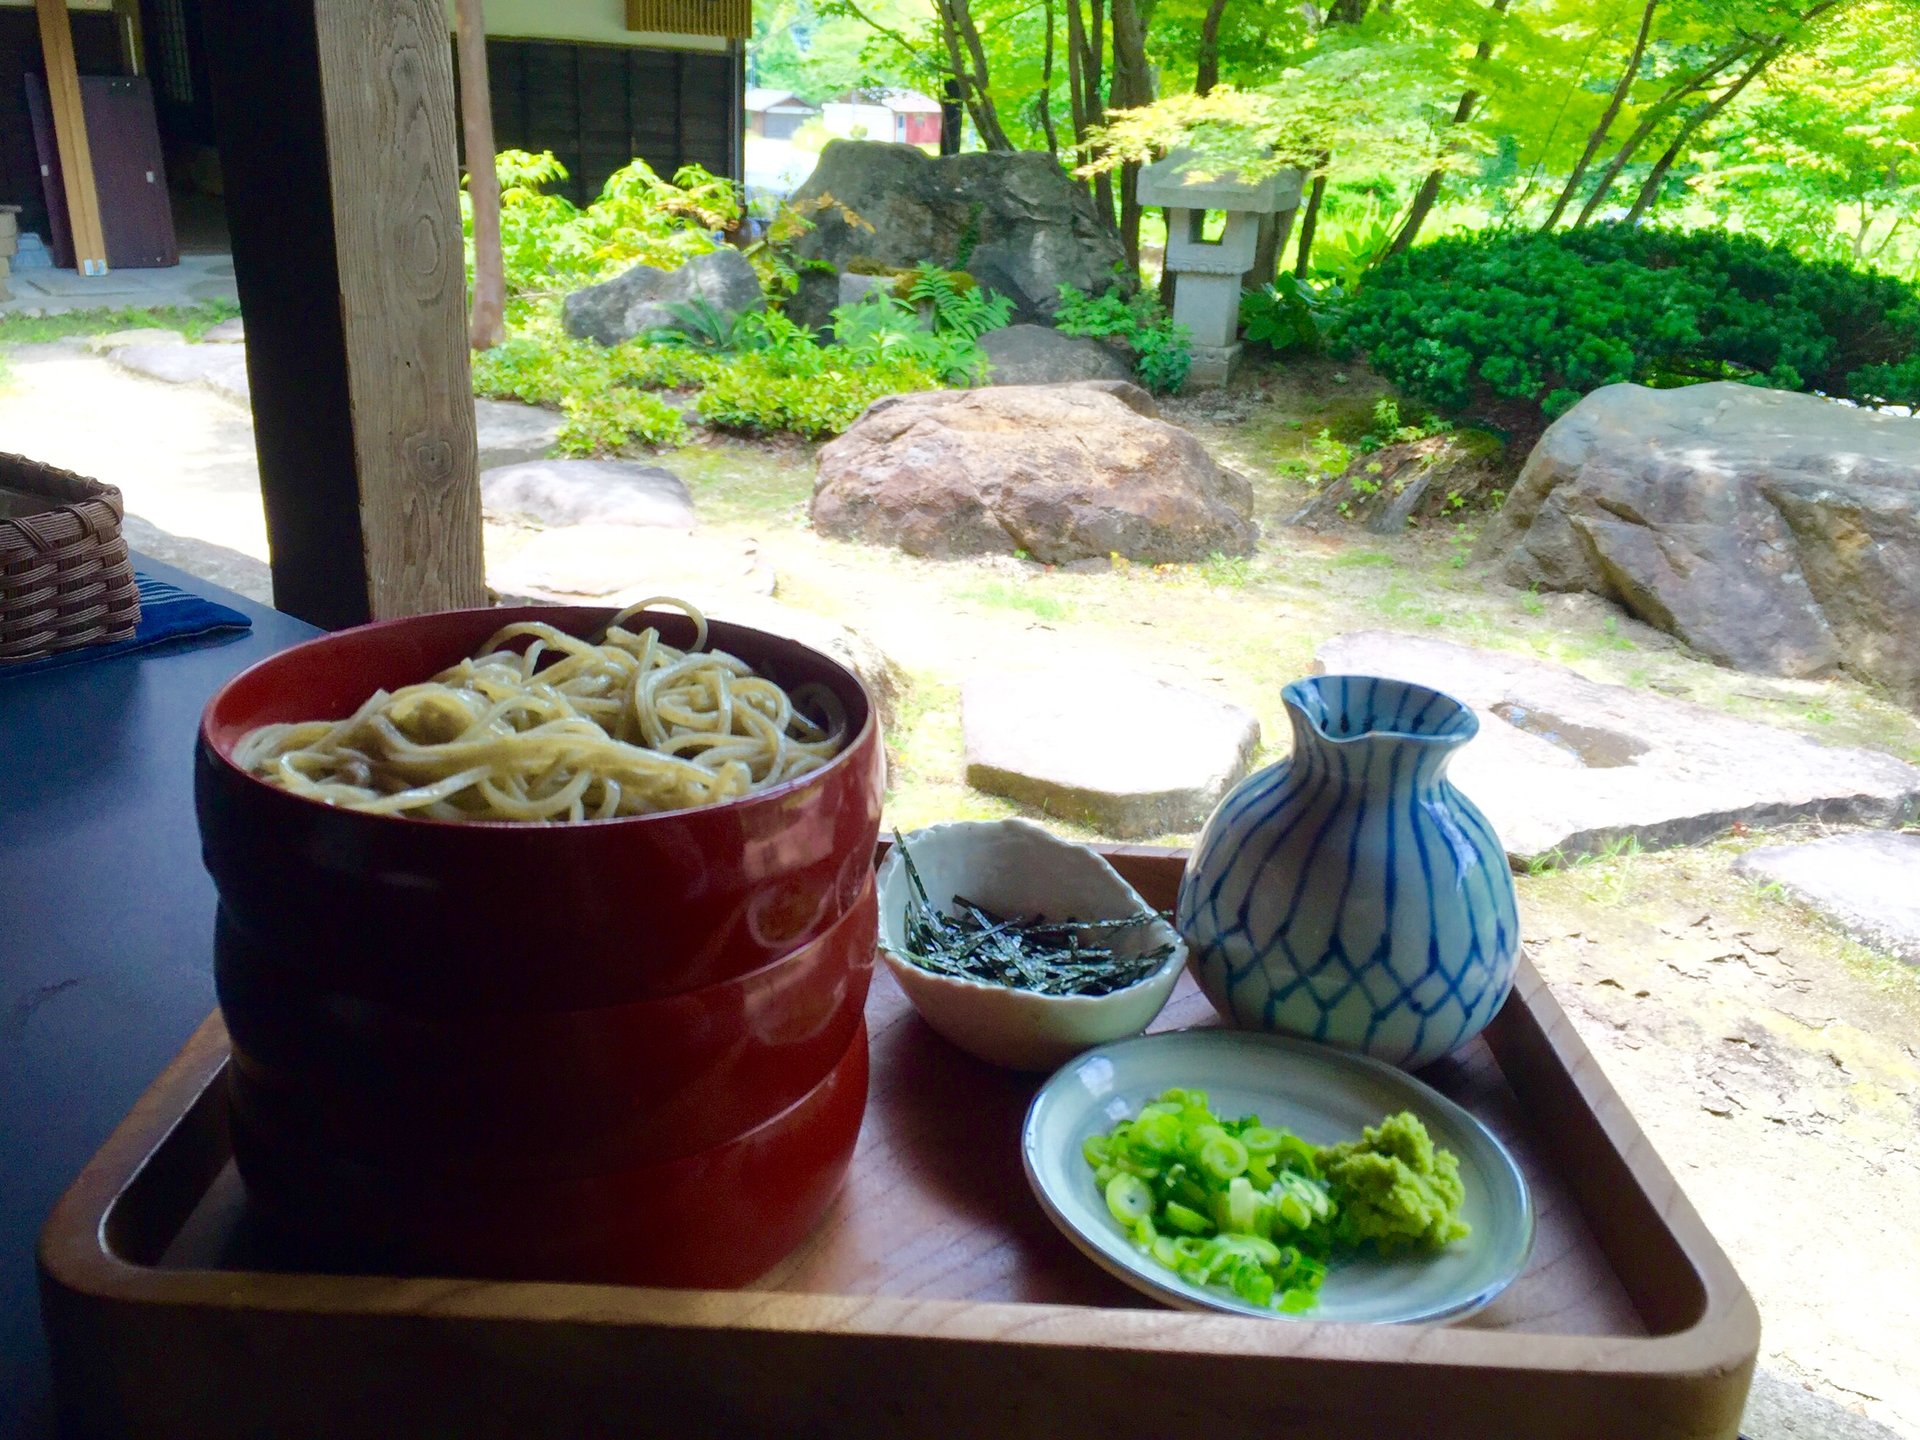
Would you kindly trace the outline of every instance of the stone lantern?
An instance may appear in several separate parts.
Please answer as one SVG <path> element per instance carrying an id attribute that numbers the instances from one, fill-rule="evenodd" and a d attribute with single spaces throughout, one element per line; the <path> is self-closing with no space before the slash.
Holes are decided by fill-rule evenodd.
<path id="1" fill-rule="evenodd" d="M 1238 325 L 1239 301 L 1243 283 L 1263 283 L 1272 276 L 1251 277 L 1264 226 L 1273 225 L 1281 237 L 1300 199 L 1303 179 L 1299 171 L 1285 171 L 1251 182 L 1230 175 L 1194 175 L 1190 158 L 1177 152 L 1141 168 L 1135 194 L 1142 205 L 1165 207 L 1168 233 L 1163 270 L 1173 281 L 1173 319 L 1190 329 L 1193 361 L 1187 384 L 1196 387 L 1225 385 L 1239 356 Z"/>

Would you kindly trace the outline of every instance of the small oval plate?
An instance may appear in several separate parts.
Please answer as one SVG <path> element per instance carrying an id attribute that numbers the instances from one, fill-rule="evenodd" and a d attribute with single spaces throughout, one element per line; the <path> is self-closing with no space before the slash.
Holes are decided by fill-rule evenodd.
<path id="1" fill-rule="evenodd" d="M 1300 1040 L 1241 1031 L 1210 1029 L 1153 1034 L 1105 1045 L 1076 1057 L 1044 1084 L 1030 1106 L 1021 1136 L 1025 1171 L 1039 1202 L 1062 1231 L 1089 1257 L 1132 1287 L 1178 1308 L 1219 1310 L 1271 1319 L 1335 1322 L 1428 1322 L 1461 1318 L 1485 1306 L 1521 1273 L 1532 1243 L 1535 1220 L 1525 1181 L 1505 1147 L 1473 1116 L 1423 1083 L 1383 1063 Z M 1435 1255 L 1388 1260 L 1359 1256 L 1331 1267 L 1314 1310 L 1295 1316 L 1251 1305 L 1227 1290 L 1193 1285 L 1139 1251 L 1109 1213 L 1080 1149 L 1087 1136 L 1105 1132 L 1171 1087 L 1204 1089 L 1215 1112 L 1230 1118 L 1252 1113 L 1319 1146 L 1355 1138 L 1387 1114 L 1409 1109 L 1424 1122 L 1437 1145 L 1457 1155 L 1466 1192 L 1463 1213 L 1472 1234 Z"/>

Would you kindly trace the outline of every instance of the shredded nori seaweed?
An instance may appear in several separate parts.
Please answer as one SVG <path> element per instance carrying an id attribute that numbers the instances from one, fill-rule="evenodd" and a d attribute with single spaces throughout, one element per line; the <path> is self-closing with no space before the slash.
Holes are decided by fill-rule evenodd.
<path id="1" fill-rule="evenodd" d="M 1170 942 L 1131 954 L 1115 954 L 1112 939 L 1164 917 L 1149 909 L 1121 919 L 1086 921 L 1001 916 L 957 894 L 952 902 L 958 914 L 945 914 L 934 906 L 898 831 L 893 838 L 901 853 L 910 892 L 905 917 L 906 958 L 929 972 L 1056 996 L 1104 996 L 1141 982 L 1160 968 L 1176 947 Z"/>

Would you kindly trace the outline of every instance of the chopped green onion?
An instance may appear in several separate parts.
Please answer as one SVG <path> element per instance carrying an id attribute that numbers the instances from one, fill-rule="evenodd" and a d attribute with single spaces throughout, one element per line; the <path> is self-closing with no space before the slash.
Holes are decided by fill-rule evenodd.
<path id="1" fill-rule="evenodd" d="M 1082 1142 L 1081 1149 L 1112 1215 L 1139 1249 L 1192 1284 L 1223 1286 L 1249 1304 L 1293 1314 L 1312 1309 L 1330 1261 L 1364 1244 L 1387 1254 L 1410 1246 L 1435 1250 L 1466 1232 L 1458 1217 L 1460 1189 L 1454 1157 L 1434 1147 L 1416 1116 L 1393 1115 L 1355 1142 L 1322 1149 L 1251 1114 L 1225 1122 L 1211 1111 L 1205 1091 L 1178 1088 L 1165 1091 L 1135 1118 Z"/>

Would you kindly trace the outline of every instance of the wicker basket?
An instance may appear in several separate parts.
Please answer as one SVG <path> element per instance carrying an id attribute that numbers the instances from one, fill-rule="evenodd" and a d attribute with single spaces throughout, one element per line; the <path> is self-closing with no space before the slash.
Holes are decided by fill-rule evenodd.
<path id="1" fill-rule="evenodd" d="M 80 646 L 132 637 L 139 619 L 138 592 L 120 525 L 125 508 L 119 491 L 111 486 L 11 454 L 0 453 L 0 487 L 58 502 L 51 509 L 0 519 L 0 666 Z"/>

